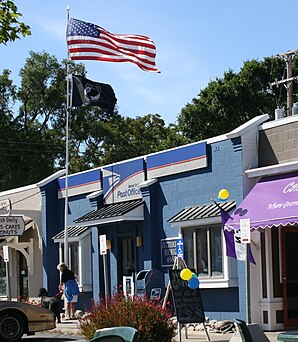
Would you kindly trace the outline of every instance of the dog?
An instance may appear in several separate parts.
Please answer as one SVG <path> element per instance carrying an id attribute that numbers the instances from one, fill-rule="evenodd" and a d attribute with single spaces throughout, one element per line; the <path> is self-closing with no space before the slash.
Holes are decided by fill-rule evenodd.
<path id="1" fill-rule="evenodd" d="M 57 323 L 61 323 L 60 312 L 60 304 L 58 299 L 54 297 L 49 297 L 48 294 L 47 290 L 45 288 L 41 288 L 40 287 L 38 296 L 41 297 L 41 306 L 50 310 L 54 313 L 55 319 L 57 319 Z"/>

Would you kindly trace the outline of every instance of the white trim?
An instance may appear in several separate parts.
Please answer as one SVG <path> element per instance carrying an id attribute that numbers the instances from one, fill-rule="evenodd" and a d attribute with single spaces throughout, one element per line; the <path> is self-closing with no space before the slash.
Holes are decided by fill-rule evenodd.
<path id="1" fill-rule="evenodd" d="M 103 194 L 103 190 L 98 190 L 100 191 L 96 191 L 86 196 L 86 198 L 90 199 L 88 200 L 93 199 Z"/>
<path id="2" fill-rule="evenodd" d="M 17 193 L 25 191 L 34 189 L 38 188 L 36 184 L 34 184 L 26 186 L 13 189 L 4 191 L 2 192 L 0 192 L 0 196 L 2 197 L 12 194 L 17 194 Z"/>
<path id="3" fill-rule="evenodd" d="M 285 163 L 272 165 L 263 167 L 246 170 L 245 171 L 247 178 L 253 178 L 265 176 L 275 175 L 292 172 L 294 171 L 298 171 L 298 161 L 293 161 L 291 162 L 287 162 Z"/>
<path id="4" fill-rule="evenodd" d="M 269 115 L 268 114 L 264 114 L 255 117 L 247 122 L 241 125 L 235 129 L 228 133 L 226 135 L 228 139 L 232 139 L 243 135 L 248 132 L 254 128 L 258 127 L 263 123 L 269 119 Z"/>
<path id="5" fill-rule="evenodd" d="M 200 289 L 213 288 L 222 288 L 237 287 L 238 285 L 238 280 L 236 279 L 225 279 L 221 278 L 215 279 L 217 278 L 208 279 L 204 279 L 204 277 L 199 277 L 200 283 Z"/>
<path id="6" fill-rule="evenodd" d="M 36 182 L 36 186 L 40 188 L 41 187 L 46 185 L 56 179 L 59 178 L 66 173 L 66 170 L 64 169 L 62 170 L 60 170 L 44 179 L 37 183 Z"/>
<path id="7" fill-rule="evenodd" d="M 154 179 L 150 179 L 145 181 L 138 184 L 137 187 L 142 188 L 148 187 L 152 185 L 158 181 L 157 179 L 153 178 Z"/>
<path id="8" fill-rule="evenodd" d="M 270 128 L 278 127 L 284 125 L 294 122 L 298 121 L 298 115 L 293 115 L 291 116 L 282 118 L 277 120 L 271 121 L 264 123 L 260 126 L 259 130 L 266 130 Z"/>

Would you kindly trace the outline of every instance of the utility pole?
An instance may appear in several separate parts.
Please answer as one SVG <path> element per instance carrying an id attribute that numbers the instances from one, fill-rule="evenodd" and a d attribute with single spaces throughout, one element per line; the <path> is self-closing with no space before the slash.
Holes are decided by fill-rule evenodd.
<path id="1" fill-rule="evenodd" d="M 293 77 L 292 61 L 294 56 L 298 55 L 298 49 L 294 50 L 293 50 L 285 52 L 286 53 L 276 55 L 275 57 L 285 59 L 286 63 L 287 71 L 287 78 L 282 80 L 276 81 L 270 84 L 271 86 L 275 85 L 276 86 L 282 84 L 286 87 L 287 91 L 287 111 L 286 109 L 287 116 L 291 116 L 292 114 L 293 98 L 293 82 L 298 79 L 298 77 Z"/>

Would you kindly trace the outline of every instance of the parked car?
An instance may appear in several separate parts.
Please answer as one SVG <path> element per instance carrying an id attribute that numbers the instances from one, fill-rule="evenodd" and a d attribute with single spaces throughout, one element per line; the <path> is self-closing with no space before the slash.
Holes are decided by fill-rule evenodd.
<path id="1" fill-rule="evenodd" d="M 35 332 L 53 329 L 56 327 L 55 322 L 55 318 L 53 312 L 47 309 L 40 307 L 36 305 L 28 304 L 20 302 L 12 301 L 0 301 L 0 342 L 14 342 L 18 341 L 22 338 L 23 334 L 31 335 L 35 335 Z"/>

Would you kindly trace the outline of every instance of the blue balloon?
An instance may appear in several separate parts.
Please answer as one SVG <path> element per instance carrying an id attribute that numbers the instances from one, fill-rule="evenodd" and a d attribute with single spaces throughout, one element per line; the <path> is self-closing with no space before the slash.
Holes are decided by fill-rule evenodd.
<path id="1" fill-rule="evenodd" d="M 190 289 L 195 289 L 199 287 L 199 279 L 194 277 L 192 278 L 188 281 L 188 287 L 192 288 Z"/>

